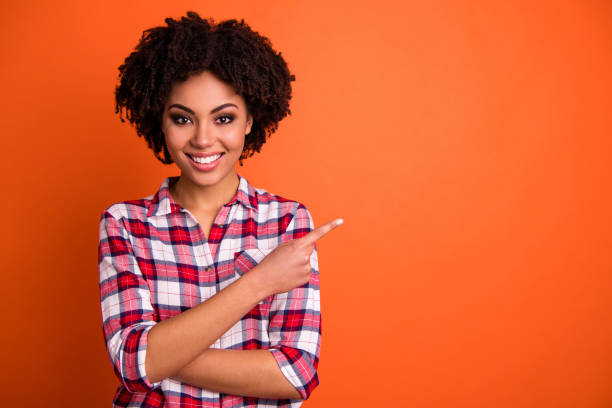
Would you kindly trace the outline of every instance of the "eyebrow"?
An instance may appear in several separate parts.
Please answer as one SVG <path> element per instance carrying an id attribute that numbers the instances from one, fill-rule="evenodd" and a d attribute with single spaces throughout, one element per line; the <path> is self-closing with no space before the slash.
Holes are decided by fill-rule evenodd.
<path id="1" fill-rule="evenodd" d="M 227 107 L 232 106 L 238 108 L 236 104 L 230 103 L 225 103 L 211 110 L 210 113 L 212 114 L 218 111 Z M 191 109 L 183 105 L 179 104 L 173 104 L 168 107 L 168 110 L 173 107 L 176 107 L 184 110 L 192 114 L 196 113 Z"/>

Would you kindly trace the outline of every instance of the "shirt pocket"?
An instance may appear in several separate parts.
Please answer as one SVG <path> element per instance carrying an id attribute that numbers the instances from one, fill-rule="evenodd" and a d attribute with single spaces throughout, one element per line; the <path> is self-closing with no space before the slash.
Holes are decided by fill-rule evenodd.
<path id="1" fill-rule="evenodd" d="M 240 251 L 234 253 L 234 272 L 236 277 L 240 277 L 259 264 L 273 249 L 267 249 L 255 247 L 253 248 L 246 248 Z"/>

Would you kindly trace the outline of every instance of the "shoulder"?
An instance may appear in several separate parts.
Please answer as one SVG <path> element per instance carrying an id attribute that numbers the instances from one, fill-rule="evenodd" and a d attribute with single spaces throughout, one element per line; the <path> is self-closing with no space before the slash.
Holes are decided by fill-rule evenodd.
<path id="1" fill-rule="evenodd" d="M 147 217 L 147 214 L 151 204 L 153 196 L 149 196 L 144 198 L 121 201 L 112 204 L 102 211 L 101 220 L 102 221 L 111 217 L 118 221 L 132 220 L 145 221 Z"/>
<path id="2" fill-rule="evenodd" d="M 299 221 L 300 224 L 312 224 L 312 217 L 307 207 L 303 202 L 280 195 L 272 193 L 266 189 L 254 187 L 254 191 L 257 199 L 258 210 L 257 210 L 259 222 L 263 222 L 274 219 L 280 221 L 284 230 L 291 222 L 295 223 Z"/>

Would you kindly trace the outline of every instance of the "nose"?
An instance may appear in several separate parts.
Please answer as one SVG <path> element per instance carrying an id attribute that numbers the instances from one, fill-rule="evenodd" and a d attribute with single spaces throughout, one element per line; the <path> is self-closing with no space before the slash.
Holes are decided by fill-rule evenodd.
<path id="1" fill-rule="evenodd" d="M 214 129 L 206 124 L 201 122 L 195 127 L 195 131 L 193 136 L 189 142 L 196 148 L 200 149 L 204 149 L 210 146 L 214 143 Z"/>

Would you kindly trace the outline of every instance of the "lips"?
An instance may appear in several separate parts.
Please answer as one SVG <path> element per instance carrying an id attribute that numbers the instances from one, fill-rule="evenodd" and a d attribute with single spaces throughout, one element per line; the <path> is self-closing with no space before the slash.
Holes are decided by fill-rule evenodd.
<path id="1" fill-rule="evenodd" d="M 197 170 L 206 172 L 211 171 L 217 167 L 221 161 L 224 153 L 192 154 L 185 153 L 188 158 L 192 166 Z"/>
<path id="2" fill-rule="evenodd" d="M 203 158 L 211 156 L 224 154 L 224 152 L 215 152 L 201 153 L 195 152 L 193 153 L 186 153 L 188 156 L 193 157 L 199 157 Z"/>
<path id="3" fill-rule="evenodd" d="M 223 152 L 219 152 L 217 153 L 194 153 L 190 154 L 186 153 L 186 154 L 190 159 L 196 163 L 203 164 L 207 164 L 212 163 L 219 159 L 224 153 Z"/>

